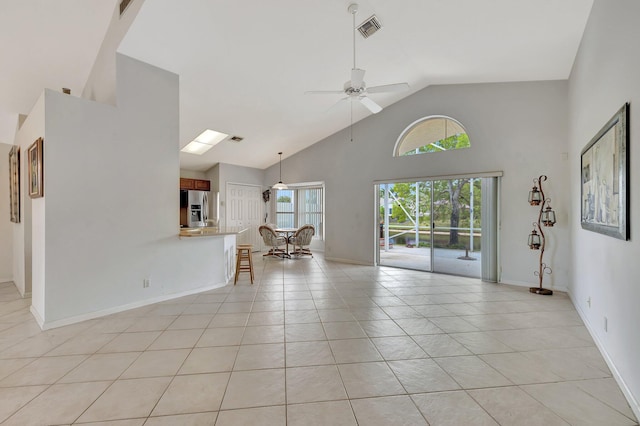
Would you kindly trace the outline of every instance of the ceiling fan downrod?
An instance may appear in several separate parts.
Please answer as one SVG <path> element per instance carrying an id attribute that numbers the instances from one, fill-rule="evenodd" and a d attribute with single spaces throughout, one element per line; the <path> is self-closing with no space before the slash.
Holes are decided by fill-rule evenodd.
<path id="1" fill-rule="evenodd" d="M 348 6 L 348 12 L 352 14 L 352 21 L 353 23 L 352 28 L 353 32 L 352 36 L 353 44 L 353 69 L 356 69 L 356 45 L 355 47 L 356 41 L 356 25 L 355 16 L 358 10 L 358 5 L 357 3 L 353 3 Z"/>
<path id="2" fill-rule="evenodd" d="M 408 90 L 409 87 L 407 83 L 399 83 L 367 87 L 364 80 L 365 74 L 365 70 L 357 68 L 356 59 L 356 26 L 356 15 L 359 7 L 357 3 L 351 3 L 348 7 L 348 12 L 352 15 L 353 29 L 352 39 L 353 45 L 353 67 L 351 70 L 350 80 L 344 83 L 342 90 L 329 90 L 304 92 L 310 94 L 332 94 L 330 95 L 343 94 L 347 95 L 341 100 L 357 101 L 374 114 L 381 111 L 382 107 L 372 100 L 368 95 L 374 93 L 397 92 Z"/>

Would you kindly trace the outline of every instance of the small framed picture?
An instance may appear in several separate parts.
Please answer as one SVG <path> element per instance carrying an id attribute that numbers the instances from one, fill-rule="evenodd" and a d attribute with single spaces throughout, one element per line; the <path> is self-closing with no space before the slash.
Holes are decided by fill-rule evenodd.
<path id="1" fill-rule="evenodd" d="M 20 222 L 20 150 L 18 146 L 13 146 L 9 153 L 9 176 L 10 194 L 9 192 L 10 200 L 10 218 L 11 222 L 18 223 Z"/>
<path id="2" fill-rule="evenodd" d="M 29 196 L 32 198 L 44 197 L 44 190 L 43 186 L 44 182 L 43 175 L 44 170 L 43 167 L 43 138 L 38 138 L 28 149 L 28 158 Z"/>

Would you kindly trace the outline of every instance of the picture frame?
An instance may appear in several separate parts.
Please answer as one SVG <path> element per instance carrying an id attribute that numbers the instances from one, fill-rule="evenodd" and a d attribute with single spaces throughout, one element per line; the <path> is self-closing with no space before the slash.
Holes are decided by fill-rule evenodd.
<path id="1" fill-rule="evenodd" d="M 9 153 L 9 185 L 10 221 L 16 223 L 20 223 L 20 148 L 17 146 L 13 146 Z"/>
<path id="2" fill-rule="evenodd" d="M 43 174 L 44 170 L 43 165 L 43 138 L 38 138 L 28 149 L 28 174 L 29 196 L 32 198 L 39 198 L 44 196 L 44 181 Z"/>
<path id="3" fill-rule="evenodd" d="M 629 198 L 629 157 L 628 153 L 629 137 L 629 105 L 627 102 L 600 130 L 581 152 L 581 228 L 623 240 L 629 240 L 629 223 L 630 215 L 628 202 Z"/>

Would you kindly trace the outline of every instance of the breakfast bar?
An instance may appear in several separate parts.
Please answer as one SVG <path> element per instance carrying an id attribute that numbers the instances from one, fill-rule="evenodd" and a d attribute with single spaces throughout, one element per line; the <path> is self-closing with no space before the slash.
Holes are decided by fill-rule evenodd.
<path id="1" fill-rule="evenodd" d="M 241 227 L 198 227 L 194 228 L 181 228 L 179 232 L 179 240 L 183 241 L 182 246 L 183 256 L 192 257 L 199 260 L 197 268 L 201 270 L 200 279 L 207 282 L 206 287 L 226 285 L 234 276 L 235 270 L 236 237 L 248 229 Z"/>
<path id="2" fill-rule="evenodd" d="M 241 227 L 196 227 L 194 228 L 181 228 L 179 234 L 179 238 L 187 237 L 185 238 L 200 237 L 212 237 L 230 235 L 237 235 L 246 231 L 248 229 Z"/>

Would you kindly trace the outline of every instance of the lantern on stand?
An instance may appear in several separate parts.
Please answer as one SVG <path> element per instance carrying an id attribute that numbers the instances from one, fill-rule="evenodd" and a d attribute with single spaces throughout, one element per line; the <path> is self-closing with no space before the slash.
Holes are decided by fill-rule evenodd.
<path id="1" fill-rule="evenodd" d="M 545 227 L 553 227 L 556 222 L 556 216 L 550 204 L 551 198 L 545 198 L 542 183 L 547 180 L 547 175 L 541 175 L 538 179 L 534 179 L 534 185 L 529 194 L 528 200 L 531 206 L 540 206 L 538 221 L 533 223 L 534 228 L 528 237 L 528 245 L 531 250 L 540 250 L 539 261 L 539 269 L 533 273 L 539 277 L 539 287 L 530 287 L 530 292 L 543 295 L 552 295 L 553 291 L 542 287 L 544 274 L 551 274 L 552 270 L 543 261 L 544 252 L 546 243 L 546 236 L 542 228 Z"/>

